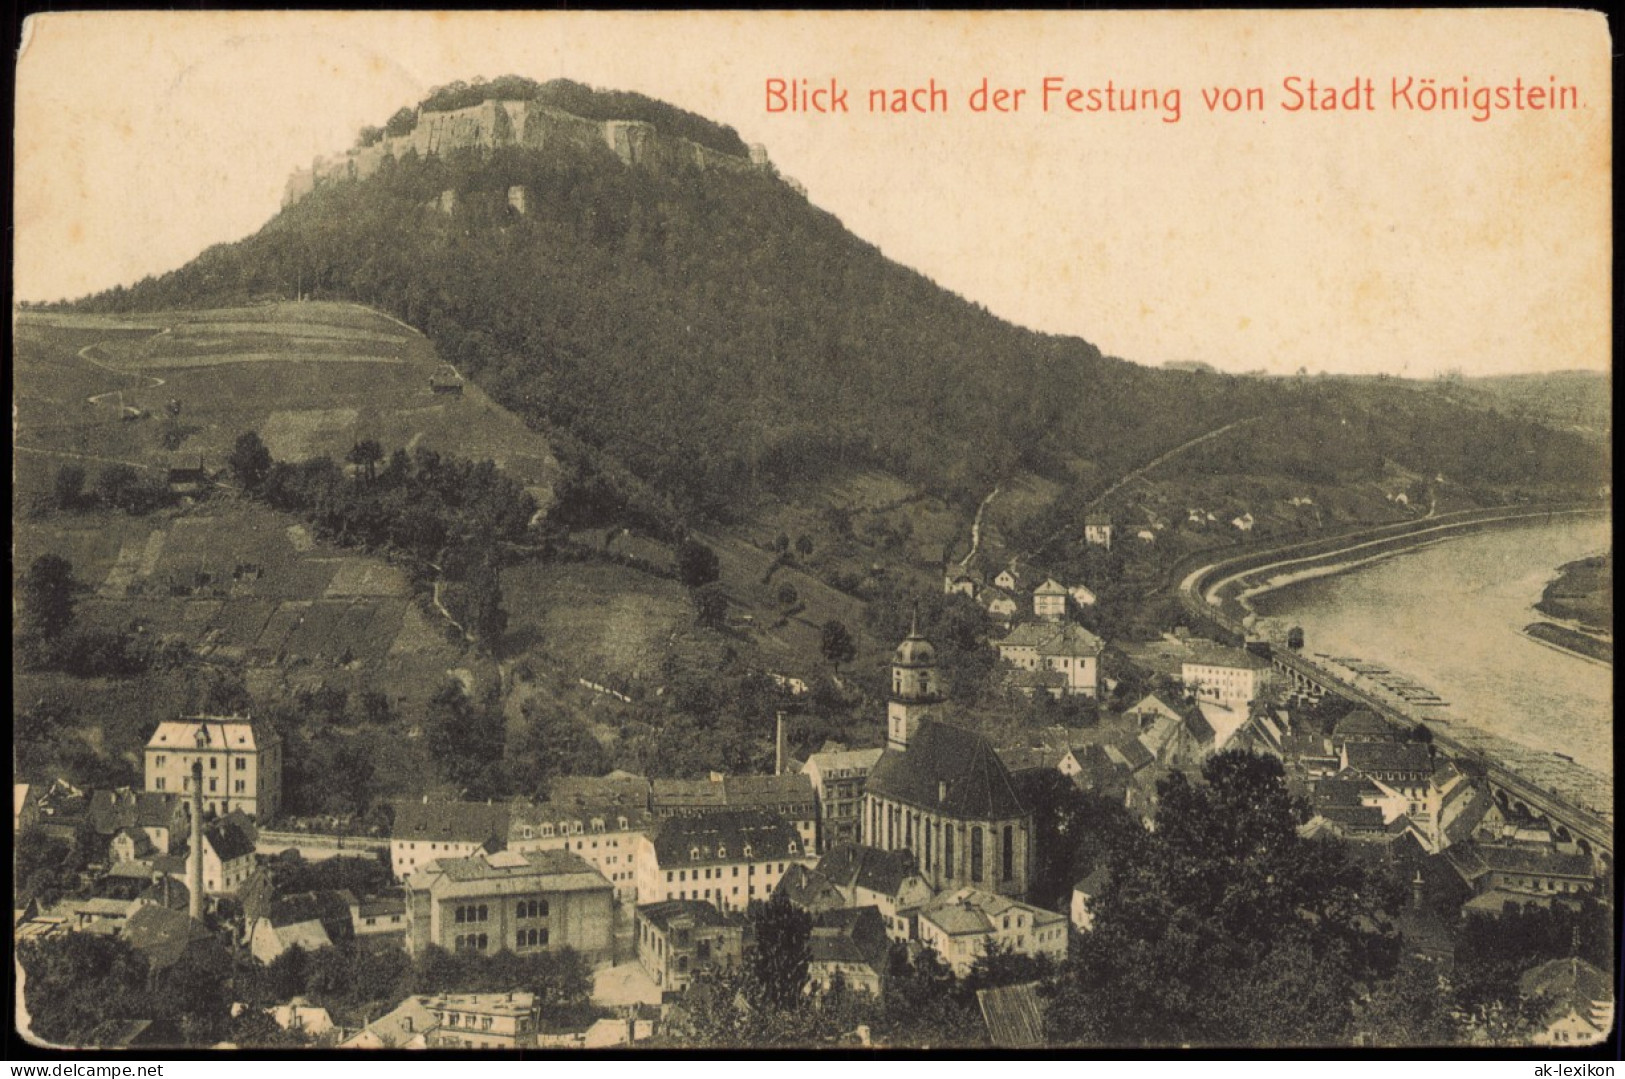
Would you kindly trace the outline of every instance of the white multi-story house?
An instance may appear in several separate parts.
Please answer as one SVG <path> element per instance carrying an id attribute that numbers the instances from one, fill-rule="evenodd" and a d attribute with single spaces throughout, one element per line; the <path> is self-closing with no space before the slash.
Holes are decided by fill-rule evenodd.
<path id="1" fill-rule="evenodd" d="M 791 865 L 807 865 L 815 860 L 798 830 L 776 814 L 758 810 L 728 810 L 693 816 L 675 816 L 662 820 L 652 836 L 639 836 L 636 842 L 637 901 L 640 905 L 677 900 L 699 900 L 711 903 L 722 911 L 744 910 L 755 898 L 766 902 Z"/>
<path id="2" fill-rule="evenodd" d="M 1259 696 L 1271 677 L 1271 665 L 1262 658 L 1242 649 L 1230 648 L 1208 642 L 1192 641 L 1181 665 L 1181 681 L 1199 700 L 1214 702 L 1226 708 L 1244 709 Z"/>
<path id="3" fill-rule="evenodd" d="M 1021 956 L 1047 956 L 1058 962 L 1066 957 L 1068 938 L 1067 917 L 1002 896 L 974 888 L 962 888 L 940 896 L 921 910 L 919 917 L 919 938 L 961 977 L 969 974 L 975 963 L 993 947 Z"/>
<path id="4" fill-rule="evenodd" d="M 190 795 L 193 763 L 202 762 L 205 811 L 222 816 L 237 809 L 261 821 L 272 819 L 280 809 L 283 759 L 281 740 L 271 725 L 242 716 L 221 717 L 202 716 L 161 722 L 146 744 L 144 755 L 144 789 L 149 792 Z"/>
<path id="5" fill-rule="evenodd" d="M 1001 658 L 1019 670 L 1055 673 L 1061 677 L 1060 692 L 1066 695 L 1099 696 L 1100 658 L 1104 650 L 1103 641 L 1076 623 L 1027 623 L 1016 627 L 996 644 Z"/>
<path id="6" fill-rule="evenodd" d="M 637 840 L 652 831 L 654 818 L 646 807 L 626 804 L 580 805 L 550 801 L 536 804 L 517 804 L 510 807 L 506 848 L 512 851 L 568 850 L 586 860 L 614 885 L 616 898 L 624 900 L 637 897 L 635 855 Z"/>
<path id="7" fill-rule="evenodd" d="M 1113 526 L 1110 517 L 1102 515 L 1089 515 L 1085 522 L 1085 539 L 1087 544 L 1103 546 L 1109 550 L 1112 543 Z"/>
<path id="8" fill-rule="evenodd" d="M 1047 621 L 1059 621 L 1065 617 L 1070 593 L 1066 588 L 1052 578 L 1046 578 L 1033 592 L 1033 608 L 1035 617 Z"/>
<path id="9" fill-rule="evenodd" d="M 398 880 L 405 880 L 415 872 L 442 858 L 464 858 L 480 850 L 495 851 L 505 848 L 509 835 L 511 808 L 506 804 L 455 802 L 401 802 L 396 805 L 390 843 L 392 872 Z"/>

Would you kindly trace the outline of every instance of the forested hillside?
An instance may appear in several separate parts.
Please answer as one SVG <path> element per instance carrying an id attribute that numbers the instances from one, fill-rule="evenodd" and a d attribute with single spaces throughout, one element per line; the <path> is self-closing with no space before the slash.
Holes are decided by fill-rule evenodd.
<path id="1" fill-rule="evenodd" d="M 393 161 L 373 179 L 324 185 L 240 243 L 216 246 L 179 271 L 86 300 L 84 308 L 105 311 L 238 302 L 303 294 L 371 303 L 424 330 L 446 358 L 533 424 L 562 432 L 635 473 L 682 514 L 726 518 L 753 491 L 776 490 L 839 467 L 881 467 L 967 506 L 1012 470 L 1024 469 L 1062 481 L 1119 474 L 1199 434 L 1249 416 L 1248 437 L 1223 439 L 1193 464 L 1202 471 L 1352 482 L 1376 477 L 1386 463 L 1467 486 L 1483 502 L 1512 497 L 1516 490 L 1592 490 L 1605 479 L 1606 457 L 1582 436 L 1503 416 L 1395 381 L 1270 380 L 1147 368 L 1107 357 L 1083 340 L 1042 335 L 1009 324 L 885 257 L 768 173 L 627 167 L 606 147 L 559 147 Z M 526 213 L 510 207 L 507 192 L 526 187 Z M 443 213 L 445 190 L 458 193 L 453 211 Z"/>

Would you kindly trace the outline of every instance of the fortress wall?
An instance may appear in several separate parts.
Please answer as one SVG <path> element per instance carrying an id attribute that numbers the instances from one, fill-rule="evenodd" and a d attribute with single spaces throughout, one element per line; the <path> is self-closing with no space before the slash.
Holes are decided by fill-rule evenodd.
<path id="1" fill-rule="evenodd" d="M 316 160 L 310 170 L 297 170 L 285 187 L 283 206 L 299 201 L 320 184 L 340 179 L 363 179 L 376 174 L 386 156 L 399 159 L 412 150 L 422 157 L 468 148 L 488 151 L 508 145 L 538 150 L 561 143 L 583 148 L 595 145 L 607 146 L 625 165 L 666 170 L 687 166 L 743 172 L 770 169 L 766 150 L 759 144 L 751 145 L 748 158 L 721 152 L 684 139 L 667 137 L 648 121 L 593 121 L 527 100 L 494 101 L 447 112 L 419 112 L 416 128 L 407 135 L 388 137 L 371 146 Z"/>

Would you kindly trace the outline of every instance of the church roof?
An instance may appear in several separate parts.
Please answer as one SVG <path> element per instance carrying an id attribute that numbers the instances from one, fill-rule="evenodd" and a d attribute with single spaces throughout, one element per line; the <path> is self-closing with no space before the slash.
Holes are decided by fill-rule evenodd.
<path id="1" fill-rule="evenodd" d="M 911 632 L 896 648 L 893 658 L 893 663 L 900 666 L 929 666 L 935 664 L 935 655 L 934 646 L 916 630 L 911 628 Z"/>
<path id="2" fill-rule="evenodd" d="M 1013 789 L 1008 770 L 987 740 L 974 732 L 925 718 L 909 741 L 907 751 L 887 749 L 875 766 L 865 788 L 870 792 L 959 819 L 976 820 L 1002 820 L 1026 816 L 1027 810 Z"/>

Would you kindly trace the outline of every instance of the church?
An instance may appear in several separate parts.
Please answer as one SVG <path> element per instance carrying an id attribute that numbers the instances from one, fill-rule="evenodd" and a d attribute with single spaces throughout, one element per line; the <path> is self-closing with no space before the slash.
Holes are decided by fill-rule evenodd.
<path id="1" fill-rule="evenodd" d="M 1032 814 L 1014 789 L 1008 770 L 983 735 L 933 718 L 944 697 L 933 645 L 913 627 L 893 655 L 886 747 L 865 784 L 862 811 L 862 843 L 883 850 L 908 850 L 926 880 L 936 892 L 971 887 L 1018 898 L 1026 893 L 1032 869 Z"/>

